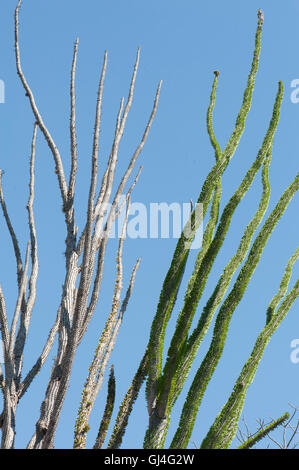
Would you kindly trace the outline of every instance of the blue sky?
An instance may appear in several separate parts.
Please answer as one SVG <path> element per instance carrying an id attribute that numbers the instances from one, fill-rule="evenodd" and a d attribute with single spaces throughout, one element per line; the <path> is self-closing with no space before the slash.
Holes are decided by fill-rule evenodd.
<path id="1" fill-rule="evenodd" d="M 141 45 L 141 58 L 133 106 L 120 152 L 116 178 L 120 177 L 141 136 L 150 112 L 156 86 L 161 78 L 163 83 L 158 112 L 140 160 L 144 167 L 140 180 L 134 191 L 133 200 L 143 202 L 184 202 L 197 198 L 206 175 L 215 160 L 205 127 L 206 112 L 215 68 L 220 71 L 214 119 L 216 134 L 222 149 L 232 131 L 251 63 L 258 8 L 263 8 L 265 17 L 260 64 L 251 109 L 239 148 L 223 178 L 224 206 L 255 157 L 268 125 L 279 79 L 284 82 L 285 92 L 270 171 L 271 192 L 270 211 L 298 171 L 299 141 L 298 137 L 299 105 L 291 102 L 291 81 L 299 77 L 298 44 L 299 3 L 295 0 L 266 0 L 243 2 L 233 0 L 208 2 L 168 0 L 130 0 L 42 1 L 24 0 L 20 15 L 20 41 L 23 69 L 34 93 L 40 110 L 61 152 L 66 170 L 69 166 L 69 78 L 74 40 L 79 36 L 79 50 L 77 70 L 77 116 L 79 164 L 77 207 L 77 222 L 82 224 L 86 208 L 96 93 L 104 51 L 108 49 L 108 67 L 105 84 L 100 166 L 103 171 L 110 148 L 114 124 L 120 98 L 126 96 L 137 47 Z M 209 385 L 195 424 L 189 447 L 198 446 L 229 395 L 232 386 L 264 323 L 267 305 L 277 290 L 287 261 L 298 245 L 298 211 L 299 197 L 297 193 L 271 237 L 248 289 L 232 320 L 229 337 L 222 359 Z M 8 208 L 24 254 L 28 233 L 25 205 L 28 195 L 28 166 L 34 118 L 16 73 L 14 52 L 13 15 L 16 1 L 0 2 L 0 78 L 5 84 L 5 103 L 0 105 L 0 166 L 5 172 L 3 182 Z M 37 300 L 25 360 L 26 371 L 39 353 L 55 316 L 64 275 L 64 224 L 53 161 L 43 138 L 39 134 L 37 147 L 35 208 L 38 234 L 40 271 Z M 127 239 L 124 252 L 125 286 L 137 257 L 142 258 L 133 294 L 111 360 L 115 367 L 117 386 L 115 414 L 135 372 L 144 351 L 163 280 L 170 263 L 176 240 Z M 290 361 L 290 342 L 299 336 L 298 303 L 295 303 L 269 345 L 247 396 L 243 414 L 253 430 L 256 418 L 278 417 L 288 409 L 288 401 L 298 406 L 298 365 Z M 115 275 L 115 244 L 112 240 L 107 252 L 102 293 L 95 316 L 79 349 L 56 440 L 56 448 L 72 447 L 74 422 L 87 369 L 110 307 Z M 260 178 L 255 182 L 235 213 L 228 235 L 207 285 L 206 293 L 198 307 L 197 317 L 254 212 L 261 189 Z M 32 435 L 55 353 L 56 343 L 46 365 L 20 403 L 17 416 L 16 447 L 24 447 Z M 1 218 L 0 243 L 1 260 L 0 279 L 10 312 L 14 307 L 16 293 L 14 257 L 6 228 Z M 141 447 L 147 422 L 144 387 L 132 414 L 123 443 L 124 448 Z M 106 391 L 105 382 L 92 416 L 88 445 L 93 444 L 104 406 Z M 175 406 L 169 437 L 172 437 L 184 399 L 183 394 Z M 209 343 L 205 340 L 192 371 L 193 375 Z M 186 275 L 190 273 L 195 254 L 191 254 Z M 181 307 L 184 282 L 175 313 Z M 299 274 L 299 267 L 295 266 L 292 284 Z M 175 323 L 175 314 L 169 325 L 169 334 Z"/>

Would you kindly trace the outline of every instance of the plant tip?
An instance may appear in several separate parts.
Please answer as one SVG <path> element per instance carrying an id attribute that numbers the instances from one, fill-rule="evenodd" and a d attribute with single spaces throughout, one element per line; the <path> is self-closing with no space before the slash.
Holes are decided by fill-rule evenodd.
<path id="1" fill-rule="evenodd" d="M 258 18 L 261 22 L 262 25 L 264 21 L 264 15 L 262 9 L 258 9 L 257 16 L 258 14 Z"/>

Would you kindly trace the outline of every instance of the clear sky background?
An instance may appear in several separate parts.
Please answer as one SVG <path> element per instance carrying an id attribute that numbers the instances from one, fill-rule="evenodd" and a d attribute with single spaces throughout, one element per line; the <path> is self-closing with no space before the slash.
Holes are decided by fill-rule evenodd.
<path id="1" fill-rule="evenodd" d="M 150 113 L 157 83 L 164 79 L 158 112 L 140 161 L 145 167 L 133 194 L 133 202 L 184 202 L 197 199 L 203 182 L 215 159 L 206 130 L 206 113 L 215 68 L 220 72 L 214 119 L 216 134 L 222 149 L 231 134 L 241 102 L 252 58 L 258 8 L 263 8 L 265 17 L 260 64 L 251 109 L 240 145 L 223 178 L 223 208 L 254 159 L 267 129 L 279 80 L 283 81 L 285 89 L 280 121 L 275 138 L 270 174 L 272 190 L 268 214 L 298 171 L 299 139 L 299 105 L 291 102 L 291 81 L 299 77 L 298 42 L 299 0 L 262 0 L 246 2 L 234 0 L 206 2 L 194 0 L 109 0 L 104 1 L 52 0 L 24 0 L 20 15 L 20 42 L 23 68 L 44 119 L 60 150 L 67 171 L 70 163 L 69 127 L 69 80 L 74 40 L 80 37 L 77 70 L 77 123 L 79 160 L 78 191 L 76 199 L 77 219 L 81 229 L 86 209 L 96 94 L 104 50 L 108 49 L 108 65 L 104 95 L 100 169 L 104 170 L 111 145 L 115 120 L 120 98 L 126 96 L 137 49 L 141 45 L 141 58 L 133 106 L 119 154 L 118 181 L 139 141 Z M 286 263 L 298 245 L 298 217 L 299 197 L 297 193 L 270 239 L 244 297 L 233 317 L 225 350 L 200 408 L 189 447 L 198 446 L 224 404 L 265 320 L 266 308 L 278 288 Z M 29 235 L 25 208 L 28 195 L 29 158 L 34 119 L 15 67 L 13 17 L 16 0 L 5 0 L 0 5 L 0 77 L 5 83 L 5 103 L 0 105 L 0 166 L 5 172 L 3 182 L 8 208 L 24 254 Z M 55 317 L 64 277 L 64 250 L 65 228 L 52 157 L 40 133 L 37 145 L 35 210 L 38 238 L 40 272 L 38 284 L 38 295 L 27 346 L 24 368 L 28 370 L 39 354 Z M 176 240 L 126 239 L 124 252 L 125 288 L 137 256 L 142 258 L 133 293 L 110 363 L 114 363 L 117 382 L 116 401 L 112 424 L 118 410 L 118 406 L 132 379 L 146 346 L 162 283 L 172 258 Z M 251 430 L 255 430 L 256 418 L 276 418 L 289 409 L 288 402 L 299 406 L 299 365 L 290 361 L 290 342 L 299 336 L 298 301 L 293 306 L 268 346 L 254 381 L 248 392 L 243 414 Z M 116 243 L 112 241 L 108 247 L 101 294 L 97 310 L 78 352 L 69 390 L 57 433 L 56 448 L 72 447 L 74 424 L 88 367 L 111 304 L 115 275 Z M 244 229 L 254 213 L 262 189 L 259 176 L 233 216 L 229 232 L 207 284 L 206 292 L 198 307 L 196 319 L 239 242 Z M 20 403 L 17 415 L 16 447 L 24 447 L 32 436 L 57 346 L 56 342 L 46 365 Z M 11 243 L 2 217 L 0 228 L 0 278 L 10 315 L 16 302 L 15 263 Z M 123 441 L 123 448 L 141 448 L 148 420 L 143 386 Z M 106 400 L 106 380 L 92 414 L 88 445 L 93 445 Z M 174 410 L 167 446 L 172 438 L 186 393 L 179 398 Z M 192 378 L 209 344 L 210 332 L 191 371 Z M 172 332 L 186 283 L 185 279 L 168 332 Z M 186 274 L 187 279 L 196 255 L 192 252 Z M 291 285 L 298 278 L 299 268 L 295 266 Z"/>

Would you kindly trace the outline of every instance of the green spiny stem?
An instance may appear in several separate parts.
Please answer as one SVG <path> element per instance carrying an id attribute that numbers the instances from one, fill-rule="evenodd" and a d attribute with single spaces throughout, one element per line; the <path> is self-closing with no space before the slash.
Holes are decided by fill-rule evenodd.
<path id="1" fill-rule="evenodd" d="M 171 445 L 172 448 L 184 448 L 187 444 L 193 428 L 197 412 L 208 383 L 221 357 L 225 342 L 231 317 L 235 309 L 241 300 L 244 294 L 248 284 L 259 261 L 268 239 L 287 207 L 293 196 L 299 188 L 299 172 L 293 181 L 283 194 L 274 209 L 269 216 L 254 242 L 247 259 L 239 274 L 234 286 L 221 307 L 216 319 L 213 336 L 209 350 L 196 374 L 190 389 L 181 414 L 180 424 Z"/>
<path id="2" fill-rule="evenodd" d="M 195 275 L 201 263 L 202 259 L 208 248 L 211 242 L 213 235 L 214 230 L 218 220 L 220 199 L 221 197 L 221 181 L 220 179 L 214 191 L 214 194 L 211 209 L 210 218 L 207 224 L 204 232 L 203 237 L 202 247 L 197 257 L 195 264 L 194 272 L 189 281 L 188 287 L 191 291 L 191 285 L 194 283 Z M 215 101 L 218 78 L 217 74 L 213 82 L 212 90 L 210 98 L 210 102 L 207 113 L 207 129 L 210 137 L 211 143 L 215 151 L 215 155 L 216 161 L 221 158 L 221 150 L 219 145 L 216 139 L 213 129 L 212 118 L 213 110 L 215 105 Z M 116 448 L 116 444 L 117 438 L 114 439 L 116 440 L 109 445 L 109 448 Z M 142 364 L 141 362 L 138 370 L 141 368 Z M 125 404 L 123 402 L 122 406 Z M 138 375 L 138 371 L 136 375 Z"/>
<path id="3" fill-rule="evenodd" d="M 221 177 L 215 188 L 211 207 L 210 216 L 203 234 L 202 246 L 197 256 L 193 272 L 189 280 L 185 296 L 192 290 L 196 277 L 198 271 L 202 262 L 202 260 L 208 249 L 212 240 L 215 228 L 217 224 L 219 215 L 219 208 L 222 190 L 221 181 Z M 217 162 L 220 159 L 222 154 L 213 129 L 213 112 L 215 104 L 216 92 L 218 80 L 218 75 L 215 76 L 210 97 L 210 102 L 207 113 L 207 129 L 211 143 L 215 151 L 215 156 Z"/>
<path id="4" fill-rule="evenodd" d="M 113 366 L 111 366 L 109 378 L 108 383 L 108 389 L 105 410 L 100 425 L 95 444 L 93 448 L 98 449 L 102 448 L 107 432 L 108 428 L 111 418 L 114 406 L 115 396 L 115 379 L 114 370 Z"/>
<path id="5" fill-rule="evenodd" d="M 212 240 L 215 228 L 217 224 L 219 215 L 219 208 L 222 190 L 221 181 L 221 177 L 215 188 L 211 206 L 210 217 L 207 223 L 203 236 L 202 246 L 197 256 L 194 269 L 188 283 L 187 292 L 191 291 L 195 281 L 197 273 L 203 258 Z M 214 149 L 216 162 L 222 158 L 222 153 L 218 142 L 216 139 L 213 127 L 213 111 L 215 106 L 215 102 L 218 79 L 219 72 L 218 75 L 216 73 L 213 83 L 210 98 L 210 102 L 207 113 L 207 129 L 211 143 Z"/>
<path id="6" fill-rule="evenodd" d="M 210 172 L 206 179 L 199 197 L 198 202 L 203 202 L 204 206 L 204 214 L 206 210 L 206 205 L 208 205 L 210 201 L 212 192 L 218 179 L 223 173 L 225 169 L 235 152 L 245 128 L 246 118 L 251 107 L 252 97 L 257 70 L 258 68 L 261 45 L 261 39 L 262 23 L 259 17 L 255 38 L 255 45 L 251 69 L 248 78 L 246 88 L 244 92 L 242 105 L 236 120 L 235 128 L 222 154 L 222 158 L 218 160 Z"/>
<path id="7" fill-rule="evenodd" d="M 251 448 L 258 442 L 262 439 L 279 426 L 283 424 L 286 420 L 288 420 L 290 415 L 287 411 L 286 413 L 276 420 L 275 420 L 270 424 L 263 429 L 259 431 L 256 435 L 248 439 L 248 440 L 238 447 L 238 449 L 247 449 Z"/>
<path id="8" fill-rule="evenodd" d="M 206 226 L 203 236 L 203 240 L 201 249 L 198 254 L 195 264 L 195 268 L 191 277 L 188 284 L 188 289 L 191 290 L 195 280 L 197 272 L 202 261 L 203 257 L 207 250 L 211 242 L 216 225 L 218 220 L 219 212 L 219 207 L 221 195 L 222 188 L 221 187 L 221 179 L 220 179 L 215 189 L 211 209 L 210 218 Z M 221 158 L 221 150 L 219 145 L 216 139 L 213 129 L 212 119 L 213 111 L 215 105 L 215 101 L 218 78 L 218 75 L 215 76 L 210 97 L 210 102 L 207 113 L 207 129 L 210 137 L 211 143 L 215 151 L 215 155 L 216 161 Z M 168 428 L 169 423 L 168 421 L 167 428 Z"/>
<path id="9" fill-rule="evenodd" d="M 179 315 L 176 329 L 171 342 L 163 375 L 160 383 L 161 393 L 158 399 L 159 413 L 162 416 L 169 413 L 174 402 L 173 397 L 177 382 L 176 375 L 181 373 L 182 358 L 184 351 L 188 333 L 200 298 L 204 289 L 210 270 L 225 238 L 233 214 L 236 208 L 248 190 L 272 143 L 273 137 L 278 124 L 280 107 L 283 94 L 283 90 L 282 83 L 280 82 L 269 127 L 262 145 L 255 161 L 249 169 L 239 187 L 228 203 L 224 210 L 214 239 L 209 247 L 198 272 L 191 292 L 187 293 L 183 308 Z M 243 255 L 246 247 L 248 249 L 250 241 L 257 226 L 264 212 L 257 215 L 257 220 L 250 226 L 246 241 L 247 243 L 243 249 Z M 242 260 L 242 252 L 238 254 L 239 265 Z"/>
<path id="10" fill-rule="evenodd" d="M 215 105 L 216 93 L 218 81 L 218 77 L 219 75 L 215 74 L 215 77 L 213 82 L 212 89 L 210 97 L 210 102 L 207 113 L 207 129 L 210 139 L 210 141 L 215 151 L 215 156 L 217 162 L 222 156 L 222 154 L 221 149 L 217 140 L 216 139 L 215 134 L 213 128 L 213 112 Z"/>
<path id="11" fill-rule="evenodd" d="M 272 147 L 269 151 L 263 166 L 262 176 L 263 190 L 259 206 L 254 216 L 248 225 L 245 230 L 238 248 L 235 254 L 225 268 L 212 294 L 204 308 L 203 312 L 195 329 L 189 338 L 185 348 L 183 348 L 176 372 L 175 382 L 173 386 L 173 396 L 172 403 L 173 405 L 182 389 L 196 355 L 199 347 L 209 327 L 215 312 L 218 306 L 222 300 L 229 286 L 233 275 L 244 260 L 247 254 L 252 238 L 266 211 L 268 206 L 270 195 L 270 186 L 268 176 L 269 165 L 272 157 Z"/>
<path id="12" fill-rule="evenodd" d="M 278 304 L 286 294 L 291 276 L 292 274 L 292 268 L 299 256 L 299 247 L 298 247 L 294 254 L 290 258 L 286 267 L 285 272 L 281 281 L 280 287 L 277 293 L 273 298 L 268 307 L 266 317 L 266 323 L 270 322 L 277 306 Z"/>
<path id="13" fill-rule="evenodd" d="M 122 440 L 124 434 L 127 426 L 129 417 L 131 413 L 134 403 L 136 400 L 141 387 L 145 379 L 147 374 L 148 364 L 148 351 L 146 350 L 138 369 L 128 390 L 120 406 L 119 410 L 114 427 L 112 435 L 108 444 L 108 449 L 116 449 L 120 447 Z"/>
<path id="14" fill-rule="evenodd" d="M 149 343 L 149 375 L 147 383 L 147 398 L 150 409 L 156 397 L 158 380 L 161 374 L 163 347 L 166 327 L 173 309 L 182 278 L 190 249 L 186 249 L 186 241 L 183 233 L 179 240 L 168 272 L 164 281 L 155 317 L 152 324 Z M 251 69 L 249 74 L 241 108 L 237 118 L 234 130 L 223 153 L 222 158 L 217 161 L 204 182 L 198 201 L 203 204 L 203 216 L 205 215 L 211 199 L 213 192 L 235 151 L 237 147 L 245 127 L 245 121 L 250 108 L 255 79 L 258 67 L 261 40 L 262 22 L 259 17 L 255 39 L 255 45 Z M 188 241 L 194 238 L 197 227 L 196 226 Z"/>
<path id="15" fill-rule="evenodd" d="M 202 448 L 225 448 L 229 446 L 237 431 L 238 422 L 242 411 L 247 391 L 254 378 L 265 349 L 273 334 L 275 332 L 299 294 L 299 278 L 293 288 L 281 304 L 277 311 L 273 313 L 271 318 L 258 336 L 251 354 L 244 366 L 236 382 L 232 393 L 224 407 L 215 420 L 202 444 Z M 294 254 L 290 259 L 287 265 L 278 294 L 275 295 L 270 304 L 273 305 L 281 291 L 281 286 L 283 285 L 284 296 L 287 291 L 291 274 L 293 264 L 299 257 L 299 246 Z M 275 303 L 276 308 L 279 303 Z"/>

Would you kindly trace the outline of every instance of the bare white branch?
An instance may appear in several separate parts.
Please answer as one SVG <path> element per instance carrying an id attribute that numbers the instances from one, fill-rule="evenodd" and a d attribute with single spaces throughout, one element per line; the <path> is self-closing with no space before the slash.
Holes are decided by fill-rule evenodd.
<path id="1" fill-rule="evenodd" d="M 52 153 L 55 163 L 55 170 L 57 174 L 60 189 L 63 202 L 64 206 L 67 202 L 67 186 L 64 171 L 60 154 L 58 149 L 49 131 L 45 125 L 35 102 L 34 96 L 22 70 L 20 57 L 19 42 L 19 11 L 21 4 L 22 0 L 19 0 L 15 12 L 15 49 L 17 72 L 19 76 L 30 102 L 33 113 L 41 131 L 45 138 Z"/>

